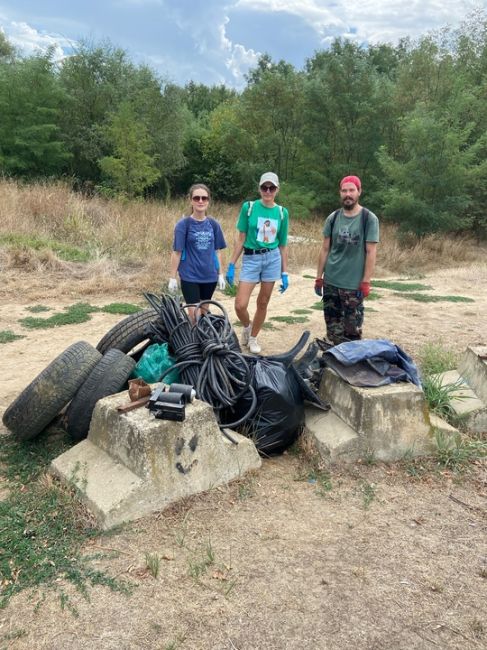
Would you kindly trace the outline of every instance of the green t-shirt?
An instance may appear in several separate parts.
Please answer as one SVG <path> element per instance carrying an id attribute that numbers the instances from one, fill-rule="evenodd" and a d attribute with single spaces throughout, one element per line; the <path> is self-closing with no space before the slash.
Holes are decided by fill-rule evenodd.
<path id="1" fill-rule="evenodd" d="M 331 246 L 326 262 L 324 274 L 326 283 L 344 289 L 357 290 L 362 280 L 365 262 L 365 250 L 363 224 L 360 212 L 352 217 L 348 217 L 343 214 L 343 210 L 340 210 L 335 220 L 332 237 Z M 379 222 L 377 216 L 370 211 L 368 215 L 365 236 L 366 242 L 379 242 Z M 323 231 L 325 237 L 331 237 L 332 212 L 326 219 Z"/>
<path id="2" fill-rule="evenodd" d="M 282 218 L 280 206 L 276 205 L 271 208 L 265 206 L 260 199 L 253 203 L 250 216 L 248 216 L 249 202 L 244 202 L 241 209 L 237 224 L 237 230 L 246 234 L 246 238 L 244 243 L 244 247 L 256 250 L 263 248 L 274 249 L 280 246 L 286 246 L 287 244 L 289 217 L 287 208 L 282 208 Z"/>

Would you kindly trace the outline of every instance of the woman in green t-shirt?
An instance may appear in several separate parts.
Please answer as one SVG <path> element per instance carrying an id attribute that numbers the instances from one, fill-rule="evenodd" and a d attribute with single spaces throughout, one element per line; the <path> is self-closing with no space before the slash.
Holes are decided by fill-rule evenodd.
<path id="1" fill-rule="evenodd" d="M 237 233 L 235 245 L 226 276 L 227 281 L 232 287 L 235 277 L 235 264 L 243 252 L 243 258 L 235 304 L 236 313 L 243 326 L 242 345 L 249 347 L 250 353 L 259 354 L 261 350 L 257 337 L 266 319 L 267 309 L 275 282 L 281 278 L 280 293 L 284 292 L 288 287 L 287 258 L 287 242 L 289 218 L 287 209 L 276 204 L 275 198 L 279 190 L 279 178 L 274 172 L 266 172 L 261 176 L 259 184 L 260 199 L 243 203 L 237 223 Z M 256 311 L 251 321 L 248 309 L 251 295 L 258 282 L 261 286 L 257 298 Z"/>

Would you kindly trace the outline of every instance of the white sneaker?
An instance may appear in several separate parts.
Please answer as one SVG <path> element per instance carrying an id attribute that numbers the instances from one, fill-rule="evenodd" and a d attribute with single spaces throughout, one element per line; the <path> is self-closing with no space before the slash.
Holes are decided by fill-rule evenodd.
<path id="1" fill-rule="evenodd" d="M 249 345 L 249 341 L 251 330 L 251 324 L 247 325 L 249 326 L 243 327 L 241 338 L 241 343 L 244 347 Z"/>
<path id="2" fill-rule="evenodd" d="M 251 353 L 256 354 L 260 354 L 261 350 L 261 347 L 258 342 L 256 337 L 249 336 L 249 349 Z"/>

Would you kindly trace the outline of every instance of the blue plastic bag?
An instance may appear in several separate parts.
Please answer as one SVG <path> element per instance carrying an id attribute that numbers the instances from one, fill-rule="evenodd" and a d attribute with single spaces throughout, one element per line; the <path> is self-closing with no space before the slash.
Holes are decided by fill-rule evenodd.
<path id="1" fill-rule="evenodd" d="M 160 381 L 163 373 L 177 362 L 169 355 L 167 342 L 160 344 L 155 344 L 151 345 L 146 349 L 137 363 L 131 375 L 132 378 L 141 378 L 148 383 L 154 383 Z M 179 374 L 177 368 L 167 374 L 163 379 L 165 383 L 170 384 L 175 382 L 179 382 Z"/>

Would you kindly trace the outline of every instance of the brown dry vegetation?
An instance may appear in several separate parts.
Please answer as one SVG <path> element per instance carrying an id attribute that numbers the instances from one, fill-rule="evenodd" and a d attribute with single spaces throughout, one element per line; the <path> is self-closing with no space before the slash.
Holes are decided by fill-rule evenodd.
<path id="1" fill-rule="evenodd" d="M 112 537 L 95 539 L 84 549 L 89 556 L 105 550 L 95 566 L 137 585 L 130 597 L 99 586 L 90 590 L 88 601 L 60 577 L 57 586 L 68 592 L 78 615 L 61 608 L 58 592 L 33 590 L 16 595 L 0 614 L 0 648 L 62 650 L 290 650 L 378 650 L 443 649 L 482 650 L 487 640 L 487 467 L 480 460 L 463 473 L 439 468 L 434 460 L 386 465 L 367 459 L 352 466 L 336 467 L 313 483 L 311 468 L 304 459 L 290 453 L 264 461 L 261 471 L 131 524 Z M 141 291 L 159 288 L 167 276 L 168 258 L 174 222 L 184 210 L 185 203 L 118 203 L 76 195 L 60 184 L 24 186 L 5 181 L 0 182 L 0 237 L 13 233 L 85 247 L 94 253 L 90 263 L 66 262 L 47 248 L 35 251 L 19 244 L 0 247 L 0 330 L 8 328 L 27 336 L 1 347 L 0 410 L 52 359 L 75 340 L 84 339 L 94 344 L 121 317 L 97 312 L 88 323 L 49 330 L 22 331 L 17 320 L 29 314 L 25 307 L 42 302 L 54 310 L 87 296 L 94 305 L 122 299 L 139 300 Z M 487 269 L 485 250 L 469 241 L 431 237 L 413 245 L 397 243 L 393 226 L 383 226 L 377 277 L 423 276 L 433 295 L 457 294 L 473 298 L 473 303 L 415 303 L 381 289 L 378 301 L 371 301 L 365 324 L 366 337 L 388 337 L 415 355 L 425 343 L 441 342 L 459 353 L 469 344 L 487 344 L 485 329 Z M 292 236 L 303 238 L 290 245 L 291 285 L 285 296 L 273 295 L 269 315 L 283 315 L 316 302 L 307 273 L 312 274 L 320 242 L 321 220 L 303 222 L 292 220 Z M 265 353 L 288 350 L 301 333 L 304 325 L 280 326 L 261 334 Z M 237 206 L 213 205 L 212 213 L 222 222 L 228 241 L 234 229 Z M 312 309 L 306 327 L 315 335 L 323 335 L 322 313 Z M 147 568 L 146 553 L 160 557 L 160 575 L 155 579 Z M 231 297 L 221 298 L 233 321 Z"/>
<path id="2" fill-rule="evenodd" d="M 71 280 L 75 281 L 79 295 L 95 292 L 102 294 L 124 289 L 124 285 L 130 285 L 132 292 L 160 287 L 167 276 L 174 224 L 188 206 L 185 200 L 167 203 L 144 201 L 110 201 L 96 197 L 86 197 L 71 191 L 63 183 L 24 185 L 5 180 L 0 182 L 0 237 L 13 234 L 26 237 L 59 242 L 81 248 L 90 254 L 92 262 L 85 264 L 63 261 L 47 247 L 35 250 L 19 243 L 0 248 L 0 269 L 3 274 L 2 292 L 16 291 L 13 279 L 20 271 L 53 272 L 56 280 L 56 293 L 70 293 Z M 485 247 L 480 247 L 467 238 L 450 238 L 433 235 L 418 241 L 397 241 L 395 226 L 382 225 L 377 271 L 377 277 L 392 273 L 417 275 L 437 268 L 468 265 L 485 259 Z M 314 267 L 321 240 L 322 219 L 301 221 L 294 217 L 290 233 L 296 238 L 289 250 L 291 272 Z M 228 242 L 232 241 L 239 206 L 216 204 L 212 205 L 211 212 L 221 223 Z M 38 282 L 34 273 L 32 290 L 47 289 L 43 280 Z"/>

